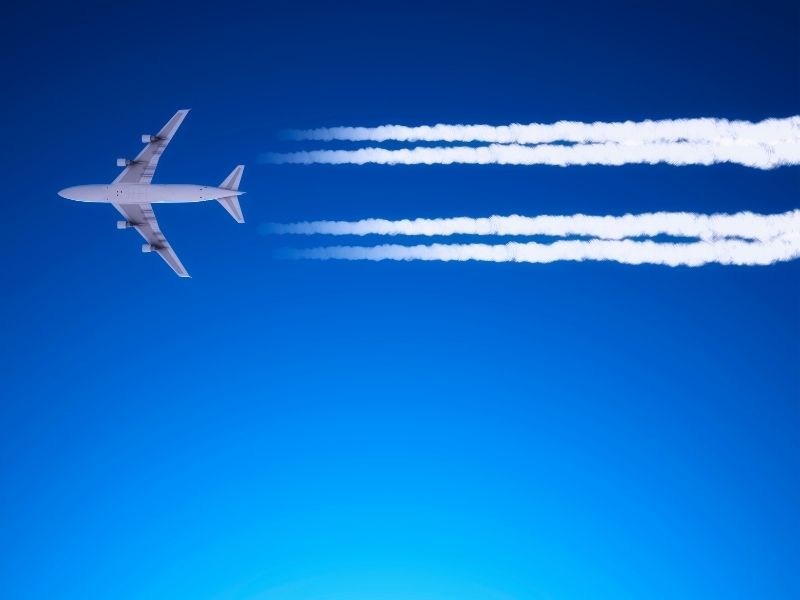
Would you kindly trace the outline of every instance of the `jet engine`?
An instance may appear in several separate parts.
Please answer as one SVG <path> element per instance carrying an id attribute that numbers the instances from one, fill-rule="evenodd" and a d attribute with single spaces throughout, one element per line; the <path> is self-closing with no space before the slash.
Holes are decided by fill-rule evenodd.
<path id="1" fill-rule="evenodd" d="M 131 160 L 123 158 L 118 158 L 116 162 L 117 166 L 120 167 L 126 167 L 133 163 Z"/>
<path id="2" fill-rule="evenodd" d="M 154 248 L 151 244 L 145 243 L 144 245 L 143 243 L 141 249 L 143 253 L 148 253 L 153 252 Z"/>
<path id="3" fill-rule="evenodd" d="M 159 139 L 158 137 L 150 134 L 143 134 L 141 137 L 141 141 L 148 144 L 156 141 Z"/>

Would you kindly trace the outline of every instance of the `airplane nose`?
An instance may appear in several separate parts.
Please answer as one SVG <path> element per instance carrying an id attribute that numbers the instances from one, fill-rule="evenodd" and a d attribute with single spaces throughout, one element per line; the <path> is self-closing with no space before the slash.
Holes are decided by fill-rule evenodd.
<path id="1" fill-rule="evenodd" d="M 75 187 L 69 187 L 59 191 L 58 194 L 60 197 L 71 200 L 75 199 Z"/>

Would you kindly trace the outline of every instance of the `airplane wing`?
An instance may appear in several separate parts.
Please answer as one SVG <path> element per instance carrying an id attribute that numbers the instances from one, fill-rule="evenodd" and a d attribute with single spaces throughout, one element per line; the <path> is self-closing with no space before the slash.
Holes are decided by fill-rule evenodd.
<path id="1" fill-rule="evenodd" d="M 179 277 L 190 277 L 183 265 L 160 230 L 151 205 L 147 204 L 112 204 L 150 245 L 153 251 L 157 252 Z"/>
<path id="2" fill-rule="evenodd" d="M 133 161 L 130 161 L 126 167 L 112 183 L 151 183 L 153 175 L 161 155 L 164 151 L 189 111 L 187 110 L 178 110 L 157 135 L 149 137 L 149 142 Z M 145 142 L 147 137 L 143 136 Z"/>

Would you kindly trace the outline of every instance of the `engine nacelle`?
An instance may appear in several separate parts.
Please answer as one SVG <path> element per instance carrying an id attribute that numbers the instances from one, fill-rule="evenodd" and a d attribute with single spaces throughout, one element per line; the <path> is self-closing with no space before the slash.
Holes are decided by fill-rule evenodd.
<path id="1" fill-rule="evenodd" d="M 117 221 L 116 224 L 117 229 L 123 230 L 129 228 L 133 226 L 129 221 Z"/>
<path id="2" fill-rule="evenodd" d="M 151 244 L 145 243 L 144 245 L 143 243 L 141 249 L 143 253 L 148 253 L 153 252 L 154 248 Z"/>
<path id="3" fill-rule="evenodd" d="M 157 138 L 159 137 L 148 134 L 143 134 L 141 137 L 141 141 L 148 144 L 156 141 L 160 138 Z"/>
<path id="4" fill-rule="evenodd" d="M 126 167 L 130 165 L 133 161 L 123 158 L 118 158 L 116 162 L 117 166 L 120 167 Z"/>

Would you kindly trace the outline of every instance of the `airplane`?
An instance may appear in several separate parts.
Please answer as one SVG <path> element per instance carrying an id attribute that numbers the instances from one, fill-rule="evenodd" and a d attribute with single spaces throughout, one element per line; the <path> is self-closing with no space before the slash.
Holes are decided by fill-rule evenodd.
<path id="1" fill-rule="evenodd" d="M 66 188 L 58 192 L 59 196 L 73 201 L 103 203 L 109 203 L 120 212 L 125 219 L 117 222 L 117 229 L 135 228 L 146 241 L 142 246 L 142 252 L 155 252 L 181 277 L 190 277 L 188 273 L 159 228 L 151 205 L 159 203 L 184 203 L 217 200 L 238 223 L 245 222 L 237 196 L 244 194 L 238 190 L 244 167 L 238 164 L 218 187 L 182 184 L 151 184 L 159 159 L 189 111 L 185 109 L 177 112 L 156 135 L 142 135 L 142 142 L 147 144 L 133 160 L 117 159 L 117 166 L 125 168 L 111 184 L 80 185 Z"/>

